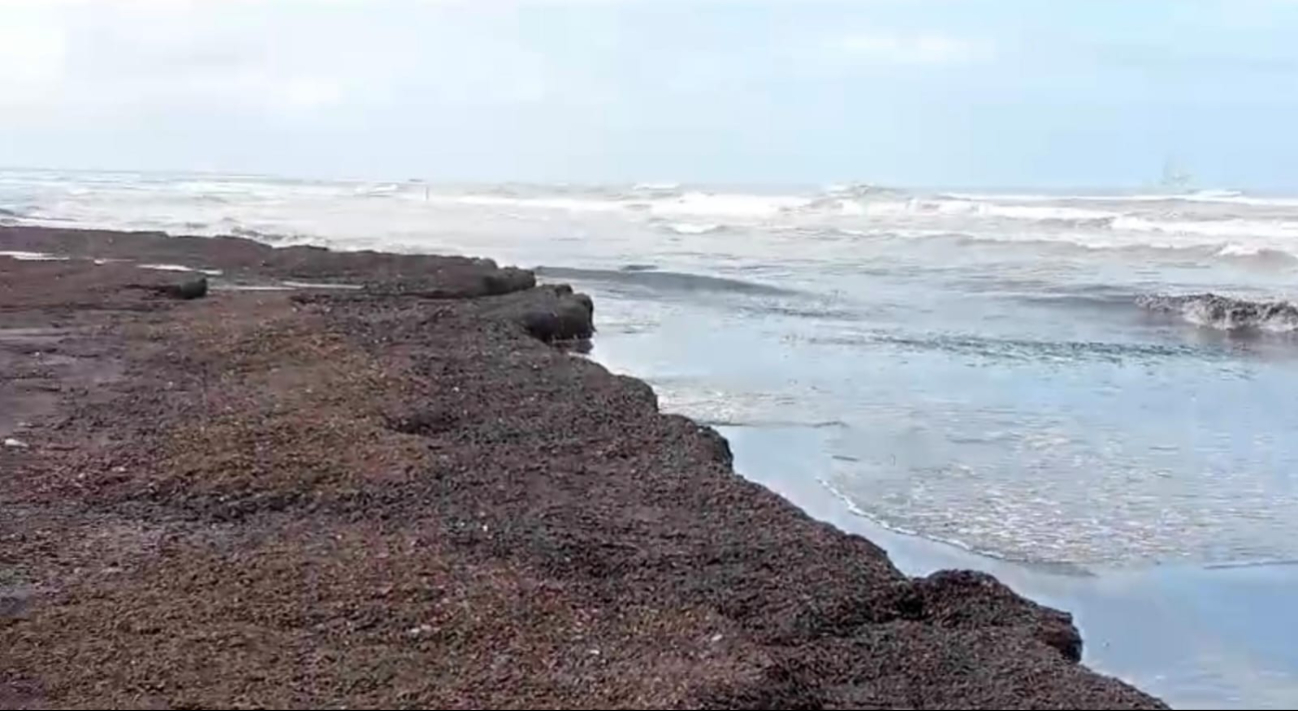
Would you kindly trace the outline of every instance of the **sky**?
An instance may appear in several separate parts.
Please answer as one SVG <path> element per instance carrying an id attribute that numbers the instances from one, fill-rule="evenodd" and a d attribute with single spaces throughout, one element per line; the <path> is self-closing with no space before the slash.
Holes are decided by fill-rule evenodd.
<path id="1" fill-rule="evenodd" d="M 1298 0 L 261 0 L 0 0 L 0 166 L 267 173 L 293 176 L 556 182 L 668 181 L 783 184 L 855 181 L 904 186 L 1054 187 L 1135 186 L 1156 181 L 1171 156 L 1205 188 L 1298 189 Z"/>

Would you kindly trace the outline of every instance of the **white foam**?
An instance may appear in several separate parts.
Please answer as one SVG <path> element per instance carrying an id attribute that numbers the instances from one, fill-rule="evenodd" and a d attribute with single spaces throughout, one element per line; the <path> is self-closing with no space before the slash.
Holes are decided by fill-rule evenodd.
<path id="1" fill-rule="evenodd" d="M 867 216 L 882 217 L 908 215 L 928 215 L 981 218 L 991 217 L 1034 222 L 1061 221 L 1102 220 L 1118 217 L 1120 213 L 1109 211 L 1063 206 L 1022 205 L 1006 204 L 984 200 L 954 199 L 912 199 L 905 200 L 844 200 L 839 203 L 838 213 L 848 216 Z"/>
<path id="2" fill-rule="evenodd" d="M 669 182 L 644 182 L 633 185 L 633 189 L 639 191 L 654 191 L 654 192 L 679 190 L 681 183 Z"/>
<path id="3" fill-rule="evenodd" d="M 157 271 L 180 272 L 195 272 L 210 276 L 220 276 L 223 272 L 219 270 L 194 268 L 183 265 L 173 264 L 140 264 L 138 268 Z"/>
<path id="4" fill-rule="evenodd" d="M 395 194 L 400 191 L 401 187 L 397 184 L 387 183 L 388 184 L 368 185 L 357 186 L 354 191 L 357 195 L 366 196 L 379 196 Z"/>
<path id="5" fill-rule="evenodd" d="M 1291 315 L 1281 314 L 1268 318 L 1253 320 L 1238 320 L 1229 313 L 1223 314 L 1216 313 L 1203 302 L 1191 302 L 1182 309 L 1182 316 L 1187 322 L 1202 327 L 1228 331 L 1245 328 L 1253 328 L 1274 333 L 1287 333 L 1298 331 L 1298 322 Z"/>
<path id="6" fill-rule="evenodd" d="M 8 257 L 18 261 L 68 261 L 68 257 L 54 255 L 46 253 L 23 251 L 0 251 L 0 257 Z"/>
<path id="7" fill-rule="evenodd" d="M 1106 211 L 1059 206 L 1042 207 L 1038 206 L 1002 205 L 981 203 L 979 208 L 983 214 L 1022 220 L 1037 221 L 1066 221 L 1101 220 L 1119 217 L 1118 213 Z"/>
<path id="8" fill-rule="evenodd" d="M 838 212 L 845 216 L 864 216 L 868 214 L 866 206 L 861 202 L 853 200 L 843 200 L 839 202 Z"/>
<path id="9" fill-rule="evenodd" d="M 1152 220 L 1144 217 L 1124 216 L 1113 220 L 1112 229 L 1121 231 L 1150 232 L 1220 238 L 1238 237 L 1273 238 L 1284 240 L 1298 239 L 1298 221 L 1233 219 L 1219 220 Z M 1292 245 L 1280 245 L 1281 248 Z"/>
<path id="10" fill-rule="evenodd" d="M 349 290 L 360 290 L 364 288 L 364 285 L 348 284 L 338 284 L 309 282 L 291 281 L 284 281 L 282 286 L 299 289 L 326 289 Z"/>
<path id="11" fill-rule="evenodd" d="M 620 211 L 627 207 L 627 202 L 604 199 L 588 199 L 557 197 L 524 198 L 507 196 L 483 194 L 468 194 L 466 195 L 431 195 L 429 201 L 469 206 L 497 206 L 524 209 L 578 212 L 601 212 Z"/>
<path id="12" fill-rule="evenodd" d="M 667 216 L 676 215 L 711 216 L 722 216 L 740 218 L 768 218 L 787 211 L 800 209 L 812 204 L 813 200 L 805 197 L 775 195 L 771 196 L 734 193 L 725 194 L 720 193 L 690 192 L 676 199 L 650 201 L 650 209 L 654 214 Z"/>
<path id="13" fill-rule="evenodd" d="M 1227 243 L 1216 252 L 1217 256 L 1257 256 L 1266 249 L 1253 245 L 1246 245 L 1235 243 Z"/>
<path id="14" fill-rule="evenodd" d="M 725 226 L 718 224 L 673 223 L 667 226 L 669 229 L 679 234 L 686 235 L 694 235 L 710 233 L 722 230 Z"/>
<path id="15" fill-rule="evenodd" d="M 1291 206 L 1298 205 L 1298 198 L 1266 198 L 1246 195 L 1239 191 L 1229 190 L 1200 190 L 1187 193 L 1150 193 L 1054 194 L 1028 193 L 965 193 L 959 192 L 943 193 L 938 197 L 946 199 L 985 201 L 1040 202 L 1127 202 L 1140 203 L 1174 201 L 1217 202 L 1238 204 Z"/>
<path id="16" fill-rule="evenodd" d="M 811 198 L 783 195 L 768 196 L 755 194 L 690 192 L 680 196 L 629 200 L 621 198 L 550 196 L 534 197 L 522 197 L 488 194 L 433 195 L 429 201 L 466 206 L 499 207 L 528 210 L 564 211 L 575 213 L 607 213 L 648 211 L 651 215 L 667 217 L 724 217 L 740 219 L 767 219 L 789 211 L 803 208 L 813 203 Z"/>
<path id="17" fill-rule="evenodd" d="M 294 287 L 283 285 L 224 285 L 217 287 L 211 287 L 216 291 L 236 291 L 259 292 L 272 292 L 293 291 Z"/>
<path id="18" fill-rule="evenodd" d="M 1286 196 L 1258 196 L 1232 190 L 1202 190 L 1188 193 L 1086 194 L 1062 195 L 1035 194 L 947 193 L 939 197 L 947 199 L 986 201 L 1032 202 L 1086 202 L 1131 203 L 1178 202 L 1284 208 L 1298 207 L 1298 197 Z"/>

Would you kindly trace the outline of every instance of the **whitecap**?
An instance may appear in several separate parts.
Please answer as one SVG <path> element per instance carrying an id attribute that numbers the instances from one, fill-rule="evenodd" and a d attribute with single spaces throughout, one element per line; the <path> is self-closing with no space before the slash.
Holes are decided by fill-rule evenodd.
<path id="1" fill-rule="evenodd" d="M 0 257 L 8 257 L 18 261 L 68 261 L 68 257 L 61 256 L 45 253 L 26 251 L 0 251 Z"/>
<path id="2" fill-rule="evenodd" d="M 687 235 L 694 235 L 705 234 L 719 231 L 724 229 L 724 225 L 715 224 L 675 223 L 668 225 L 670 230 L 678 234 Z"/>

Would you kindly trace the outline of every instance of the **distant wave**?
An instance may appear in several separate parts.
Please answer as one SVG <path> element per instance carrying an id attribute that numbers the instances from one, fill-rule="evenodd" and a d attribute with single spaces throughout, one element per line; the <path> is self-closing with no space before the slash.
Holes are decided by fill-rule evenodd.
<path id="1" fill-rule="evenodd" d="M 1041 220 L 1042 225 L 1051 227 L 1079 229 L 1105 229 L 1112 228 L 1118 216 L 1106 216 L 1104 217 L 1074 218 L 1046 218 Z"/>
<path id="2" fill-rule="evenodd" d="M 790 290 L 758 283 L 726 278 L 666 271 L 637 271 L 590 269 L 559 267 L 539 267 L 535 270 L 540 276 L 638 287 L 660 291 L 687 292 L 719 292 L 764 295 L 780 295 L 796 293 Z"/>
<path id="3" fill-rule="evenodd" d="M 1121 363 L 1133 360 L 1146 361 L 1176 358 L 1205 358 L 1203 350 L 1191 345 L 1177 344 L 1157 344 L 1115 341 L 1072 341 L 998 337 L 973 334 L 944 333 L 910 334 L 881 330 L 834 336 L 818 336 L 805 340 L 813 345 L 857 348 L 884 345 L 912 352 L 938 352 L 1003 361 L 1034 362 L 1098 362 Z"/>
<path id="4" fill-rule="evenodd" d="M 357 186 L 354 190 L 355 194 L 359 196 L 374 196 L 376 197 L 395 194 L 401 190 L 401 186 L 390 183 L 385 184 Z"/>
<path id="5" fill-rule="evenodd" d="M 1255 568 L 1278 567 L 1298 566 L 1298 559 L 1288 559 L 1275 558 L 1271 559 L 1250 560 L 1231 562 L 1215 563 L 1204 565 L 1204 568 L 1210 570 L 1221 570 L 1247 568 Z"/>
<path id="6" fill-rule="evenodd" d="M 693 191 L 682 193 L 669 190 L 667 195 L 635 196 L 611 196 L 605 193 L 591 192 L 574 195 L 554 194 L 527 196 L 506 195 L 497 193 L 441 194 L 430 197 L 432 202 L 470 206 L 489 206 L 582 213 L 599 212 L 646 212 L 654 216 L 668 218 L 697 217 L 726 217 L 738 219 L 766 219 L 803 208 L 812 203 L 812 198 L 793 195 L 766 195 Z"/>
<path id="7" fill-rule="evenodd" d="M 939 230 L 898 230 L 871 232 L 839 228 L 829 233 L 866 238 L 887 238 L 953 241 L 961 245 L 1016 248 L 1138 252 L 1149 251 L 1179 253 L 1192 258 L 1208 260 L 1213 258 L 1246 259 L 1258 264 L 1284 265 L 1298 260 L 1298 236 L 1292 239 L 1242 237 L 1231 239 L 1208 236 L 1164 233 L 1159 236 L 1138 237 L 1111 229 L 1077 229 L 1063 232 L 1035 231 L 996 231 L 984 228 L 961 231 Z"/>
<path id="8" fill-rule="evenodd" d="M 1253 301 L 1222 296 L 1210 293 L 1183 296 L 1149 295 L 1138 297 L 1137 303 L 1144 308 L 1157 312 L 1176 314 L 1189 323 L 1199 326 L 1227 331 L 1256 330 L 1283 333 L 1298 331 L 1298 307 L 1287 301 Z"/>
<path id="9" fill-rule="evenodd" d="M 802 421 L 796 420 L 766 419 L 716 419 L 700 418 L 699 423 L 713 427 L 744 428 L 798 428 L 821 429 L 849 429 L 849 425 L 841 420 Z"/>
<path id="10" fill-rule="evenodd" d="M 1233 239 L 1256 240 L 1298 240 L 1298 214 L 1273 212 L 1246 216 L 1215 211 L 1200 215 L 1182 210 L 1154 210 L 1148 207 L 1105 206 L 1113 209 L 1098 209 L 1060 204 L 1044 204 L 1045 198 L 1034 204 L 1030 196 L 987 197 L 975 200 L 965 197 L 943 196 L 938 198 L 843 200 L 818 200 L 808 208 L 848 217 L 941 220 L 961 220 L 961 229 L 977 229 L 981 220 L 1005 220 L 1051 229 L 1032 236 L 1043 239 L 1059 239 L 1102 248 L 1112 246 L 1104 234 L 1111 231 L 1127 242 L 1139 239 L 1141 234 L 1163 235 L 1178 241 L 1192 240 L 1199 245 L 1211 240 Z M 1298 200 L 1259 199 L 1246 203 L 1275 207 L 1298 207 Z M 1022 239 L 1016 235 L 1007 235 L 1005 239 Z M 1020 201 L 1030 204 L 1013 204 Z"/>
<path id="11" fill-rule="evenodd" d="M 1298 221 L 1284 220 L 1225 219 L 1215 220 L 1158 220 L 1134 216 L 1122 216 L 1112 222 L 1112 229 L 1121 231 L 1154 232 L 1168 234 L 1199 235 L 1217 238 L 1230 238 L 1234 237 L 1261 238 L 1298 239 Z"/>
<path id="12" fill-rule="evenodd" d="M 1247 260 L 1257 264 L 1281 266 L 1290 266 L 1298 259 L 1298 255 L 1281 250 L 1257 245 L 1246 245 L 1232 242 L 1224 245 L 1215 251 L 1214 256 Z"/>
<path id="13" fill-rule="evenodd" d="M 681 186 L 680 183 L 670 182 L 642 182 L 634 185 L 632 189 L 636 191 L 659 192 L 669 192 L 679 190 Z"/>
<path id="14" fill-rule="evenodd" d="M 271 232 L 267 232 L 245 227 L 237 226 L 229 230 L 231 235 L 269 244 L 282 244 L 288 242 L 297 240 L 298 238 L 288 235 Z"/>
<path id="15" fill-rule="evenodd" d="M 1092 361 L 1121 362 L 1133 358 L 1145 360 L 1181 357 L 1202 358 L 1202 353 L 1190 346 L 1099 341 L 1058 341 L 941 334 L 928 337 L 887 336 L 877 339 L 899 346 L 923 350 L 938 350 L 991 358 L 1037 362 L 1045 360 L 1064 361 Z"/>
<path id="16" fill-rule="evenodd" d="M 1097 285 L 1089 287 L 1077 288 L 1067 291 L 1048 291 L 1008 294 L 1009 298 L 1024 304 L 1047 307 L 1105 311 L 1129 311 L 1138 296 L 1122 289 Z"/>
<path id="17" fill-rule="evenodd" d="M 899 192 L 890 188 L 867 183 L 850 183 L 846 184 L 835 184 L 825 187 L 825 193 L 838 197 L 861 197 L 885 195 L 895 195 Z"/>
<path id="18" fill-rule="evenodd" d="M 1072 202 L 1083 203 L 1094 202 L 1117 203 L 1127 202 L 1138 203 L 1174 203 L 1178 202 L 1201 203 L 1217 203 L 1256 206 L 1285 207 L 1298 207 L 1298 198 L 1249 195 L 1237 190 L 1199 190 L 1185 193 L 1135 193 L 1059 194 L 959 193 L 943 193 L 936 196 L 941 199 L 966 200 L 1006 200 L 1018 202 Z"/>
<path id="19" fill-rule="evenodd" d="M 595 236 L 624 228 L 631 242 L 664 237 L 710 235 L 736 243 L 754 233 L 778 238 L 762 248 L 799 250 L 798 240 L 869 240 L 956 239 L 955 248 L 1007 244 L 1020 251 L 1160 250 L 1179 260 L 1247 260 L 1247 267 L 1290 267 L 1298 257 L 1298 196 L 1268 197 L 1223 190 L 1160 194 L 1014 194 L 905 191 L 866 184 L 845 184 L 818 188 L 792 187 L 771 191 L 733 187 L 703 188 L 671 182 L 606 185 L 458 185 L 385 182 L 309 182 L 210 176 L 177 180 L 123 174 L 106 183 L 101 176 L 67 178 L 71 183 L 40 181 L 42 198 L 26 209 L 26 192 L 4 194 L 0 221 L 73 224 L 207 234 L 238 234 L 276 245 L 310 242 L 407 250 L 429 248 L 475 249 L 474 243 L 457 244 L 461 224 L 492 231 L 500 220 L 533 224 L 538 230 Z M 242 220 L 220 221 L 220 215 L 240 215 Z"/>

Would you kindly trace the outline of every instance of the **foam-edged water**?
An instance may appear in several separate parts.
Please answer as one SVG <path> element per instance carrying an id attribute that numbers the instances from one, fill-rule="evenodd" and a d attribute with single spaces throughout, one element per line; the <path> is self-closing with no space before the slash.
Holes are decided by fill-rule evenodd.
<path id="1" fill-rule="evenodd" d="M 731 278 L 640 268 L 599 269 L 543 266 L 535 269 L 538 276 L 555 279 L 566 279 L 583 282 L 594 282 L 612 285 L 633 287 L 660 292 L 708 292 L 771 295 L 786 295 L 797 293 L 792 290 L 767 284 Z"/>
<path id="2" fill-rule="evenodd" d="M 9 251 L 0 251 L 0 257 L 6 257 L 18 261 L 67 261 L 69 257 L 45 253 L 28 251 L 11 250 Z"/>
<path id="3" fill-rule="evenodd" d="M 156 271 L 178 272 L 185 273 L 199 273 L 208 276 L 220 276 L 224 273 L 220 270 L 190 267 L 185 265 L 160 263 L 147 263 L 137 265 L 141 269 Z"/>

